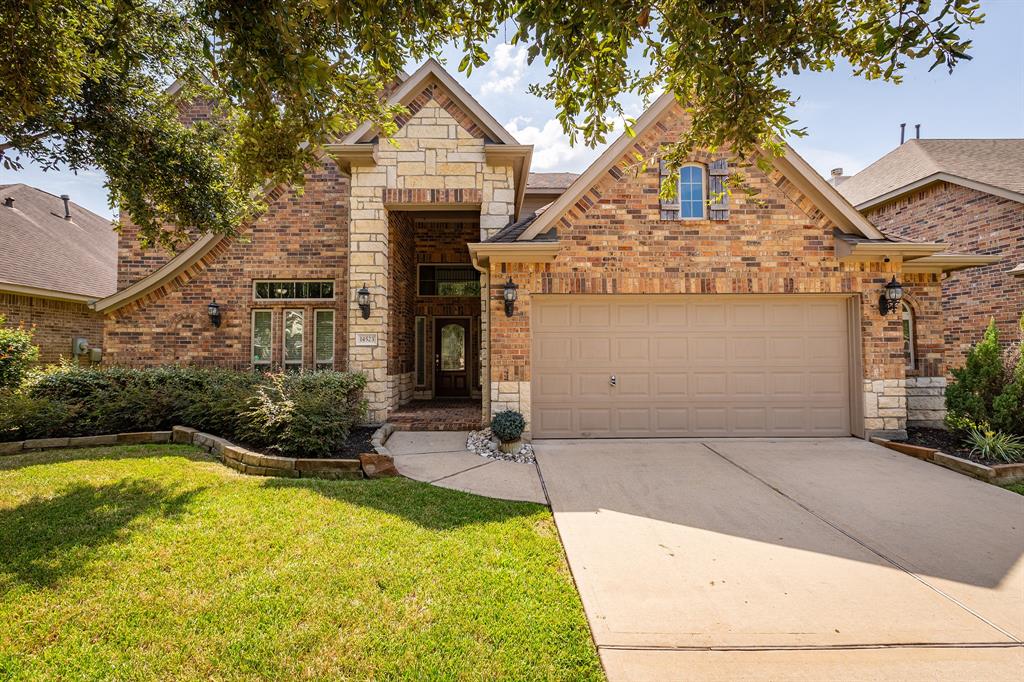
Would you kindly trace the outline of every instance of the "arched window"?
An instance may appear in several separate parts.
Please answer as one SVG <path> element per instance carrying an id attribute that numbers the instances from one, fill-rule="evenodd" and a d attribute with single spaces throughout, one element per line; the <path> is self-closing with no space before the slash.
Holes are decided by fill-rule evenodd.
<path id="1" fill-rule="evenodd" d="M 915 366 L 915 338 L 916 334 L 914 317 L 912 309 L 905 300 L 902 304 L 902 315 L 903 335 L 905 364 L 908 369 L 913 369 Z"/>
<path id="2" fill-rule="evenodd" d="M 681 167 L 679 171 L 679 186 L 680 218 L 685 219 L 701 219 L 705 218 L 706 200 L 706 193 L 705 170 L 703 166 L 695 164 L 689 164 Z"/>

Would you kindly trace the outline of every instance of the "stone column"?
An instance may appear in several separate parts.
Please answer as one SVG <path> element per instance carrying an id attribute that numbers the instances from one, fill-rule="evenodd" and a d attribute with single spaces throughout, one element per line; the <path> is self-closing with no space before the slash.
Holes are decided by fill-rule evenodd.
<path id="1" fill-rule="evenodd" d="M 352 166 L 349 271 L 349 351 L 348 366 L 350 370 L 364 373 L 368 379 L 364 395 L 368 402 L 369 410 L 367 418 L 371 423 L 385 421 L 391 400 L 387 375 L 388 313 L 388 269 L 389 229 L 381 192 L 386 183 L 386 171 L 377 165 Z M 357 291 L 365 285 L 371 293 L 370 316 L 364 320 L 357 302 Z"/>

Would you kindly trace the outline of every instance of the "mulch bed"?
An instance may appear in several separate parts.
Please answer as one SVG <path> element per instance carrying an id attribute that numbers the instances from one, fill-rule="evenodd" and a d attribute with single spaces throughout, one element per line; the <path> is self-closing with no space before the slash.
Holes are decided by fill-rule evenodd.
<path id="1" fill-rule="evenodd" d="M 952 433 L 943 429 L 923 427 L 907 427 L 908 438 L 904 442 L 911 444 L 937 449 L 947 454 L 988 465 L 1001 463 L 987 461 L 980 459 L 971 453 L 969 448 L 964 447 L 959 438 Z"/>
<path id="2" fill-rule="evenodd" d="M 342 450 L 333 455 L 334 458 L 357 458 L 362 453 L 373 453 L 375 451 L 371 443 L 372 436 L 378 427 L 357 427 L 352 429 Z"/>

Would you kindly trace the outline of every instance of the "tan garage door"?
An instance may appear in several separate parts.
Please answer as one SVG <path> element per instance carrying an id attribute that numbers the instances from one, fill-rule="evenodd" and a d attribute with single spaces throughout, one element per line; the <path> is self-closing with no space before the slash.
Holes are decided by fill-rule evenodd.
<path id="1" fill-rule="evenodd" d="M 850 434 L 849 335 L 845 300 L 835 297 L 793 296 L 578 296 L 537 296 L 533 305 L 532 362 L 532 433 L 537 437 L 845 436 Z"/>

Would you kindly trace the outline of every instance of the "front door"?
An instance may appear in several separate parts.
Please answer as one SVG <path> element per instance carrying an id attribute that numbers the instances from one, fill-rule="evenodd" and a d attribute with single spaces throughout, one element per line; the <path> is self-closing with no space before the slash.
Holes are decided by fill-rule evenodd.
<path id="1" fill-rule="evenodd" d="M 435 396 L 470 396 L 469 320 L 464 318 L 436 318 L 435 323 Z"/>

